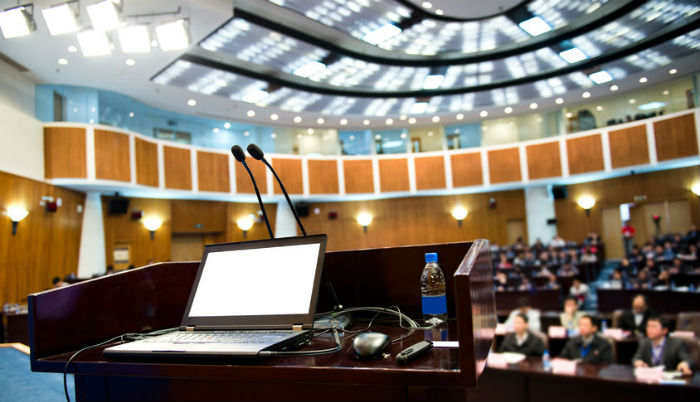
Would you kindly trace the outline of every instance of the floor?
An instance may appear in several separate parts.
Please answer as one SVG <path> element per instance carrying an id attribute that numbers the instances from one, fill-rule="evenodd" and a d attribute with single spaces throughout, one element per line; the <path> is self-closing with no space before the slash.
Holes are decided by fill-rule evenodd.
<path id="1" fill-rule="evenodd" d="M 62 374 L 52 373 L 39 373 L 31 371 L 28 350 L 25 345 L 17 344 L 0 344 L 0 402 L 46 401 L 57 402 L 65 400 Z M 68 375 L 68 390 L 72 400 L 75 400 L 73 376 Z"/>

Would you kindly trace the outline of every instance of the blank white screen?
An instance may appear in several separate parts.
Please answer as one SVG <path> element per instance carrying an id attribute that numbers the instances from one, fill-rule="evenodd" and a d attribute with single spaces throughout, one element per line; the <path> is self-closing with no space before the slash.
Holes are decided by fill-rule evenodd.
<path id="1" fill-rule="evenodd" d="M 309 314 L 320 244 L 305 244 L 254 249 L 212 252 L 208 254 L 189 314 L 190 317 L 268 315 Z"/>

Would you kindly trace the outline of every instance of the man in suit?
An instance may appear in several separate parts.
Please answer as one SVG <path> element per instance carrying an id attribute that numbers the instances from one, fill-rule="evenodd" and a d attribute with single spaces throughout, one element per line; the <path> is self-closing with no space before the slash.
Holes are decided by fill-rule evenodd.
<path id="1" fill-rule="evenodd" d="M 545 349 L 543 341 L 540 338 L 529 331 L 528 318 L 525 314 L 520 313 L 515 316 L 513 322 L 513 326 L 514 332 L 506 335 L 499 349 L 499 353 L 508 352 L 512 352 L 524 354 L 528 356 L 532 356 L 541 357 Z"/>
<path id="2" fill-rule="evenodd" d="M 646 324 L 649 317 L 655 315 L 654 311 L 648 307 L 646 297 L 640 293 L 633 297 L 632 310 L 626 310 L 621 317 L 618 325 L 621 329 L 626 330 L 639 335 L 644 336 L 646 329 Z"/>
<path id="3" fill-rule="evenodd" d="M 671 371 L 676 370 L 680 371 L 684 375 L 688 375 L 692 374 L 692 367 L 693 363 L 681 340 L 667 337 L 669 329 L 669 325 L 667 320 L 658 316 L 652 316 L 647 320 L 646 327 L 647 338 L 641 339 L 637 350 L 632 360 L 634 367 L 646 367 L 663 365 L 665 370 Z"/>
<path id="4" fill-rule="evenodd" d="M 567 359 L 581 361 L 585 363 L 613 363 L 613 356 L 611 343 L 597 335 L 597 327 L 592 316 L 588 315 L 583 315 L 579 320 L 579 336 L 573 338 L 568 341 L 561 353 L 559 357 Z"/>

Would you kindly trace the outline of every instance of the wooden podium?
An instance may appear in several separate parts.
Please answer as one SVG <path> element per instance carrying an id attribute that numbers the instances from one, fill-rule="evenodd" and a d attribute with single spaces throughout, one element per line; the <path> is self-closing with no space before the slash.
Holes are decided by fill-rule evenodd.
<path id="1" fill-rule="evenodd" d="M 469 242 L 332 252 L 326 254 L 324 270 L 333 283 L 340 300 L 346 307 L 376 306 L 381 307 L 394 305 L 413 318 L 420 318 L 420 275 L 424 266 L 424 252 L 436 252 L 447 279 L 449 325 L 442 329 L 418 330 L 405 340 L 392 345 L 390 358 L 375 360 L 359 360 L 355 358 L 349 334 L 342 336 L 343 350 L 334 354 L 309 357 L 286 357 L 255 360 L 116 359 L 103 356 L 102 347 L 81 353 L 70 368 L 75 374 L 77 400 L 323 400 L 464 400 L 469 388 L 476 386 L 494 337 L 496 318 L 491 257 L 488 240 Z M 179 326 L 199 262 L 160 263 L 28 296 L 32 371 L 62 372 L 67 359 L 77 350 L 128 332 L 143 332 Z M 458 341 L 459 348 L 439 348 L 405 366 L 398 365 L 395 359 L 397 352 L 425 339 Z M 380 321 L 371 328 L 397 338 L 407 332 L 398 325 Z M 306 349 L 321 349 L 333 346 L 332 336 L 325 334 L 314 337 Z M 333 303 L 323 282 L 317 312 L 327 311 Z M 363 328 L 363 323 L 358 323 L 353 329 Z"/>

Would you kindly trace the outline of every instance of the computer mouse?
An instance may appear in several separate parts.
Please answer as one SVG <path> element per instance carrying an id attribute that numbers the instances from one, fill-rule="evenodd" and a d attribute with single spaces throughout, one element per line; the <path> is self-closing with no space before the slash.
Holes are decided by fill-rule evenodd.
<path id="1" fill-rule="evenodd" d="M 382 357 L 384 351 L 390 342 L 390 337 L 386 334 L 375 332 L 366 332 L 356 336 L 353 341 L 353 347 L 358 357 L 364 359 L 374 359 Z"/>

